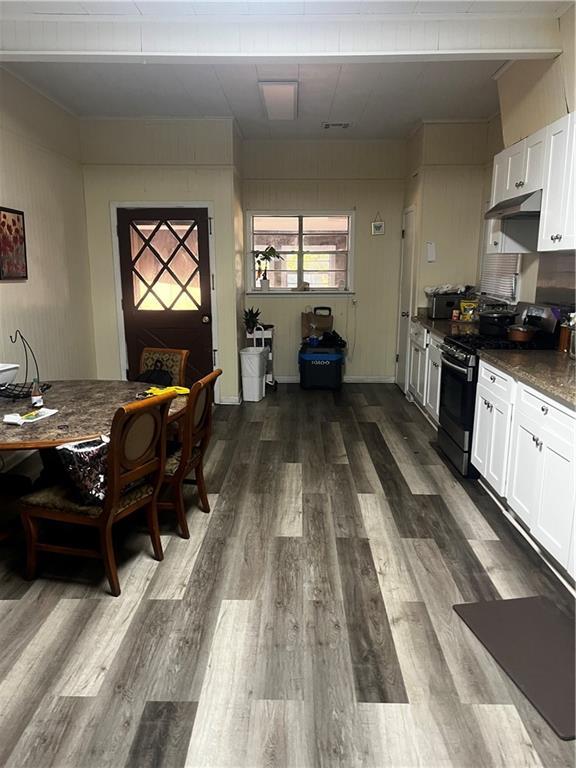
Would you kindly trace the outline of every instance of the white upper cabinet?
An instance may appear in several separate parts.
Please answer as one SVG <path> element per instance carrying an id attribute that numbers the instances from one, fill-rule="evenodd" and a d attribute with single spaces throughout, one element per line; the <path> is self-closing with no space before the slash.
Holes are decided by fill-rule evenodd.
<path id="1" fill-rule="evenodd" d="M 576 118 L 573 112 L 497 154 L 494 159 L 492 186 L 491 207 L 501 202 L 542 189 L 541 213 L 539 217 L 488 221 L 486 236 L 486 252 L 491 253 L 513 253 L 571 250 L 576 247 L 576 162 Z"/>
<path id="2" fill-rule="evenodd" d="M 545 156 L 546 128 L 504 150 L 495 157 L 494 162 L 491 206 L 501 201 L 516 197 L 521 194 L 532 192 L 542 188 Z"/>
<path id="3" fill-rule="evenodd" d="M 525 141 L 525 149 L 523 165 L 523 173 L 519 182 L 519 192 L 524 193 L 529 193 L 543 188 L 544 166 L 547 129 L 545 128 L 529 136 Z"/>
<path id="4" fill-rule="evenodd" d="M 564 250 L 574 248 L 574 212 L 568 209 L 568 189 L 574 185 L 574 115 L 569 113 L 547 127 L 543 185 L 543 192 L 538 242 L 538 251 Z"/>

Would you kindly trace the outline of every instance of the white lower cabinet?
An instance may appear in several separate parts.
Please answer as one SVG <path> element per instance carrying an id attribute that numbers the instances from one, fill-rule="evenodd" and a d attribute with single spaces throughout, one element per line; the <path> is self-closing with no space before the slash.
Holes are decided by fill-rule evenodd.
<path id="1" fill-rule="evenodd" d="M 547 551 L 563 566 L 568 567 L 571 538 L 574 522 L 575 489 L 574 470 L 574 447 L 550 431 L 540 431 L 538 449 L 540 459 L 540 497 L 537 503 L 531 532 Z"/>
<path id="2" fill-rule="evenodd" d="M 516 409 L 513 422 L 510 464 L 507 498 L 508 504 L 527 526 L 531 528 L 538 503 L 541 482 L 541 469 L 540 456 L 535 442 L 538 426 L 532 419 Z"/>
<path id="3" fill-rule="evenodd" d="M 410 336 L 410 361 L 409 390 L 417 402 L 424 406 L 425 402 L 427 377 L 427 361 L 428 331 L 414 321 L 411 325 Z"/>
<path id="4" fill-rule="evenodd" d="M 529 528 L 532 536 L 559 564 L 568 569 L 573 568 L 570 557 L 576 509 L 575 457 L 576 419 L 574 414 L 556 404 L 531 388 L 521 385 L 518 397 L 519 406 L 515 410 L 513 422 L 509 481 L 508 486 L 508 504 Z M 539 404 L 538 410 L 534 406 L 535 402 Z"/>
<path id="5" fill-rule="evenodd" d="M 505 496 L 507 473 L 507 465 L 511 423 L 512 403 L 506 401 L 484 387 L 480 385 L 477 391 L 472 452 L 472 463 L 481 475 L 485 477 L 496 492 L 501 496 Z"/>
<path id="6" fill-rule="evenodd" d="M 433 336 L 428 348 L 427 365 L 425 408 L 435 423 L 439 423 L 440 384 L 441 378 L 441 354 L 440 345 L 443 341 Z"/>
<path id="7" fill-rule="evenodd" d="M 536 390 L 514 381 L 506 374 L 481 362 L 476 401 L 472 455 L 472 463 L 490 485 L 507 503 L 529 530 L 532 538 L 575 577 L 576 453 L 576 415 Z"/>

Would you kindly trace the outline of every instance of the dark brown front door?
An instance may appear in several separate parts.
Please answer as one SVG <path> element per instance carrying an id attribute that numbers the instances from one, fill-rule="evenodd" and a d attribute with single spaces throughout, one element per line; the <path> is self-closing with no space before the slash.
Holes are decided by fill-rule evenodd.
<path id="1" fill-rule="evenodd" d="M 138 375 L 141 351 L 145 347 L 163 347 L 189 349 L 187 384 L 195 381 L 213 369 L 211 315 L 210 272 L 208 236 L 208 209 L 167 208 L 151 209 L 118 209 L 117 214 L 122 286 L 123 310 L 128 359 L 128 377 L 132 379 Z"/>

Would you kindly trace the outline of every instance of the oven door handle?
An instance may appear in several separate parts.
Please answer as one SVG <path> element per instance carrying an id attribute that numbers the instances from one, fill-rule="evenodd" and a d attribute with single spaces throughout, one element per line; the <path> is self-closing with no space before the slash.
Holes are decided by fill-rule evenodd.
<path id="1" fill-rule="evenodd" d="M 462 374 L 466 376 L 467 381 L 472 381 L 472 371 L 469 369 L 455 364 L 446 359 L 446 358 L 443 354 L 442 359 L 442 363 L 448 367 L 457 371 Z"/>

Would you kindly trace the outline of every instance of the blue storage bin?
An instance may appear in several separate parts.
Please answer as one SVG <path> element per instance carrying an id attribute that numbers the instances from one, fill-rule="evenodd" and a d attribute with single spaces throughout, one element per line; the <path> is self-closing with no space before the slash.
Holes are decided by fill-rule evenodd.
<path id="1" fill-rule="evenodd" d="M 298 359 L 300 374 L 300 386 L 305 389 L 326 389 L 337 390 L 342 386 L 344 355 L 343 349 L 314 347 L 309 345 L 303 345 L 300 350 Z"/>

